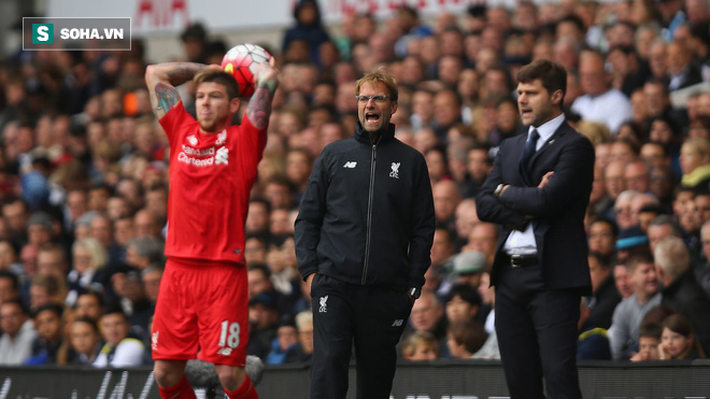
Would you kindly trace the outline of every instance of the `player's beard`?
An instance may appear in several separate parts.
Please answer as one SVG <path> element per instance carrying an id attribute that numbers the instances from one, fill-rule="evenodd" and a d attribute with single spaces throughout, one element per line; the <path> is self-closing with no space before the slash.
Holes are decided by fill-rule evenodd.
<path id="1" fill-rule="evenodd" d="M 200 127 L 203 133 L 212 134 L 216 133 L 224 128 L 228 126 L 230 119 L 231 121 L 230 114 L 220 119 L 199 120 Z"/>

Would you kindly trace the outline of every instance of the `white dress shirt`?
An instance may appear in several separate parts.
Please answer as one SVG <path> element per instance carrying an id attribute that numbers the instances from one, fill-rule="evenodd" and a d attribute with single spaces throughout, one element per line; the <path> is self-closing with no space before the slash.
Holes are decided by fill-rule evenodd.
<path id="1" fill-rule="evenodd" d="M 506 241 L 503 247 L 504 251 L 510 255 L 529 255 L 537 253 L 537 249 L 533 227 L 533 223 L 529 223 L 524 231 L 513 230 Z M 536 151 L 540 150 L 551 138 L 557 129 L 564 123 L 565 118 L 563 113 L 556 117 L 536 128 L 529 126 L 528 139 L 535 128 L 540 136 L 536 144 Z"/>

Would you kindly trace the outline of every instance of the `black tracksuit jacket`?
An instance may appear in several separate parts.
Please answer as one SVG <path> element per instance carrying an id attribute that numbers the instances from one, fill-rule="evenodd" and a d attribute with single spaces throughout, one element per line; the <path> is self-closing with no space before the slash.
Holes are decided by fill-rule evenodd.
<path id="1" fill-rule="evenodd" d="M 425 160 L 421 153 L 396 139 L 392 123 L 386 131 L 379 132 L 374 143 L 358 123 L 354 136 L 328 145 L 316 162 L 303 195 L 299 213 L 295 225 L 295 240 L 299 271 L 304 279 L 311 274 L 317 272 L 347 283 L 362 285 L 385 285 L 395 289 L 421 288 L 424 283 L 424 274 L 430 264 L 430 253 L 435 225 L 435 220 L 431 186 Z"/>

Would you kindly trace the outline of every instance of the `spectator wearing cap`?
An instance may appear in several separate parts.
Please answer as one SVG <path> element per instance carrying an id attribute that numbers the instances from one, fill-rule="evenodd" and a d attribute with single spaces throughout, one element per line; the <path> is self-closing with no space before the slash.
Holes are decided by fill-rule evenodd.
<path id="1" fill-rule="evenodd" d="M 485 254 L 479 251 L 472 250 L 463 252 L 454 257 L 453 262 L 453 274 L 455 277 L 455 284 L 465 284 L 477 289 L 480 284 L 481 276 L 485 269 L 487 263 Z"/>
<path id="2" fill-rule="evenodd" d="M 248 354 L 265 360 L 271 348 L 271 344 L 277 336 L 278 326 L 280 315 L 276 299 L 272 296 L 266 293 L 260 293 L 249 300 L 249 321 L 250 325 L 249 336 L 249 342 L 247 350 Z"/>
<path id="3" fill-rule="evenodd" d="M 649 251 L 648 238 L 638 227 L 635 227 L 620 231 L 618 240 L 616 242 L 617 258 L 622 261 L 635 254 Z"/>

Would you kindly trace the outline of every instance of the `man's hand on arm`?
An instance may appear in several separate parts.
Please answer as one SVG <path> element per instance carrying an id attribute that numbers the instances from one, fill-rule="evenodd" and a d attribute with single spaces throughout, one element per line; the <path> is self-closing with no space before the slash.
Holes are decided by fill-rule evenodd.
<path id="1" fill-rule="evenodd" d="M 154 113 L 158 119 L 162 118 L 168 111 L 180 101 L 179 93 L 175 87 L 192 79 L 196 73 L 208 66 L 203 64 L 186 62 L 171 62 L 169 63 L 154 64 L 147 67 L 145 76 L 147 87 L 149 91 L 151 103 Z"/>
<path id="2" fill-rule="evenodd" d="M 551 177 L 554 175 L 554 171 L 549 171 L 551 172 L 548 172 L 543 176 L 539 185 L 538 186 L 539 189 L 541 189 L 548 185 L 549 182 Z"/>

